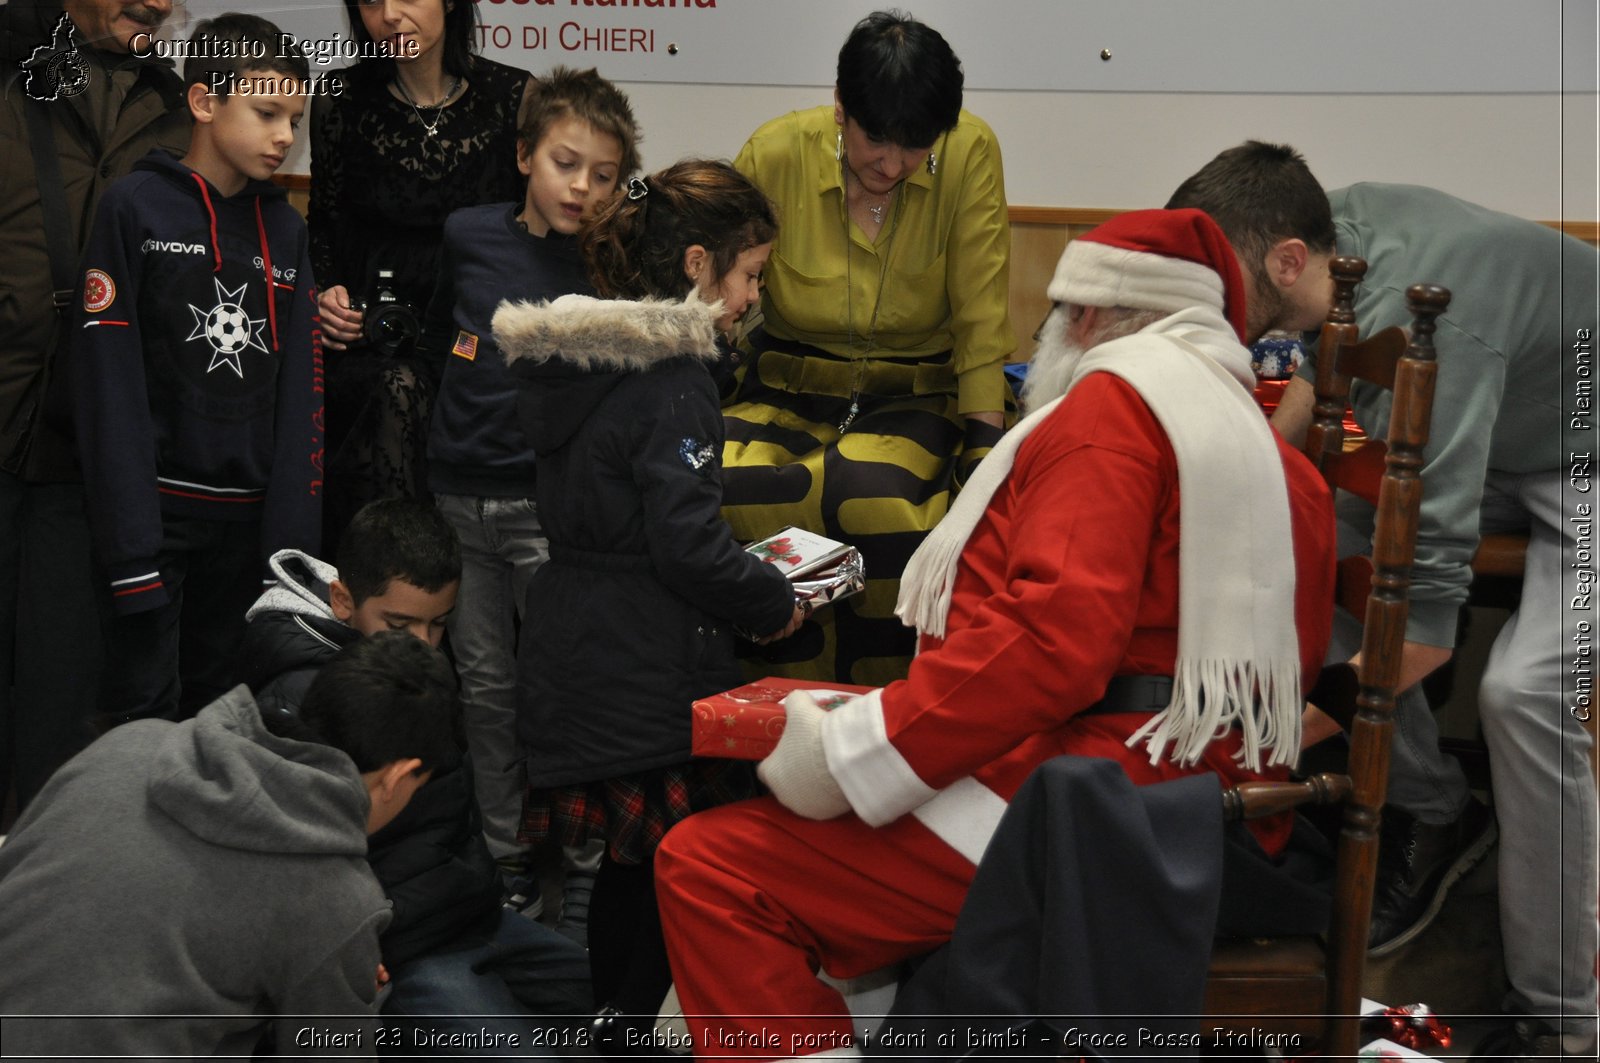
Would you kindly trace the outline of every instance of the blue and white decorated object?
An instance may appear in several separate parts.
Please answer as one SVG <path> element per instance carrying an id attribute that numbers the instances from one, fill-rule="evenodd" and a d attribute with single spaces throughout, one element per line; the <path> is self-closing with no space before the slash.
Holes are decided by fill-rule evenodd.
<path id="1" fill-rule="evenodd" d="M 1306 353 L 1303 341 L 1294 334 L 1274 331 L 1267 333 L 1251 347 L 1252 367 L 1258 380 L 1288 380 L 1304 360 Z"/>

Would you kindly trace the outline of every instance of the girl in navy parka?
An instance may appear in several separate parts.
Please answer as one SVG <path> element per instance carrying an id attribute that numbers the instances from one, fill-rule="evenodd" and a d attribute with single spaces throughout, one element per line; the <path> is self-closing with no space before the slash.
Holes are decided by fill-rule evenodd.
<path id="1" fill-rule="evenodd" d="M 723 425 L 712 368 L 722 357 L 718 340 L 758 297 L 760 275 L 777 229 L 772 207 L 761 192 L 726 164 L 691 159 L 629 184 L 580 237 L 595 289 L 605 297 L 565 296 L 545 305 L 504 304 L 494 319 L 495 336 L 521 386 L 519 404 L 525 430 L 538 455 L 537 502 L 550 542 L 550 559 L 531 582 L 518 656 L 519 730 L 529 752 L 525 839 L 579 844 L 598 834 L 608 840 L 590 911 L 589 941 L 596 999 L 624 1013 L 654 1013 L 670 980 L 655 918 L 650 860 L 664 831 L 695 809 L 753 793 L 747 765 L 689 758 L 691 701 L 740 684 L 734 657 L 735 627 L 769 639 L 790 635 L 802 618 L 787 578 L 740 548 L 720 514 Z"/>

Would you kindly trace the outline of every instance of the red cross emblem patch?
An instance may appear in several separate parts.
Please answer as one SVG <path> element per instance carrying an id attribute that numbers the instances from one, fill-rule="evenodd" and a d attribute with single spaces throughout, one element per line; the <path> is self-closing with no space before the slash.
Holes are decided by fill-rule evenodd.
<path id="1" fill-rule="evenodd" d="M 109 307 L 115 299 L 116 289 L 114 282 L 108 274 L 98 269 L 91 269 L 86 272 L 84 287 L 84 309 L 90 313 L 98 313 Z"/>

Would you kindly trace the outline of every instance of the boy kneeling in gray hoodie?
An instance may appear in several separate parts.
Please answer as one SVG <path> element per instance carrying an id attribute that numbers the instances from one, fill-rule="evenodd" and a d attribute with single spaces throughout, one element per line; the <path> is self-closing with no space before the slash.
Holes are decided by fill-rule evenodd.
<path id="1" fill-rule="evenodd" d="M 396 817 L 435 771 L 448 771 L 462 759 L 459 705 L 452 668 L 441 654 L 404 633 L 386 633 L 352 643 L 322 669 L 306 693 L 298 718 L 260 712 L 246 687 L 237 687 L 187 721 L 140 720 L 112 730 L 60 769 L 26 811 L 0 851 L 0 1000 L 4 1000 L 6 1052 L 76 1057 L 147 1055 L 178 1057 L 249 1054 L 272 1024 L 280 1052 L 313 1051 L 321 1055 L 370 1055 L 376 1034 L 369 1019 L 380 987 L 379 935 L 391 919 L 389 904 L 367 865 L 367 837 Z"/>

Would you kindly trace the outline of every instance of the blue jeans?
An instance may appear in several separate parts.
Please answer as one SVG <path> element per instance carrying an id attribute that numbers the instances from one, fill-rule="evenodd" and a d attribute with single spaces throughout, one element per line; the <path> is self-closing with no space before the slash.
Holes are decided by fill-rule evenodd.
<path id="1" fill-rule="evenodd" d="M 456 1032 L 486 1035 L 479 1048 L 502 1059 L 560 1059 L 561 1029 L 582 1030 L 593 1007 L 586 950 L 552 929 L 513 912 L 505 911 L 495 932 L 487 940 L 456 951 L 428 955 L 390 969 L 390 993 L 381 1011 L 387 1020 L 381 1047 L 397 1049 L 396 1054 L 475 1055 L 439 1036 Z M 495 1034 L 516 1035 L 516 1040 L 489 1041 Z M 529 1021 L 547 1015 L 550 1021 Z"/>
<path id="2" fill-rule="evenodd" d="M 437 496 L 437 507 L 460 539 L 463 567 L 457 604 L 448 621 L 449 639 L 457 662 L 468 747 L 476 768 L 476 792 L 490 853 L 497 859 L 522 853 L 524 846 L 517 842 L 525 783 L 525 755 L 516 738 L 515 661 L 515 618 L 523 610 L 527 586 L 535 571 L 548 559 L 548 546 L 533 500 L 525 498 L 488 498 L 442 494 Z"/>

